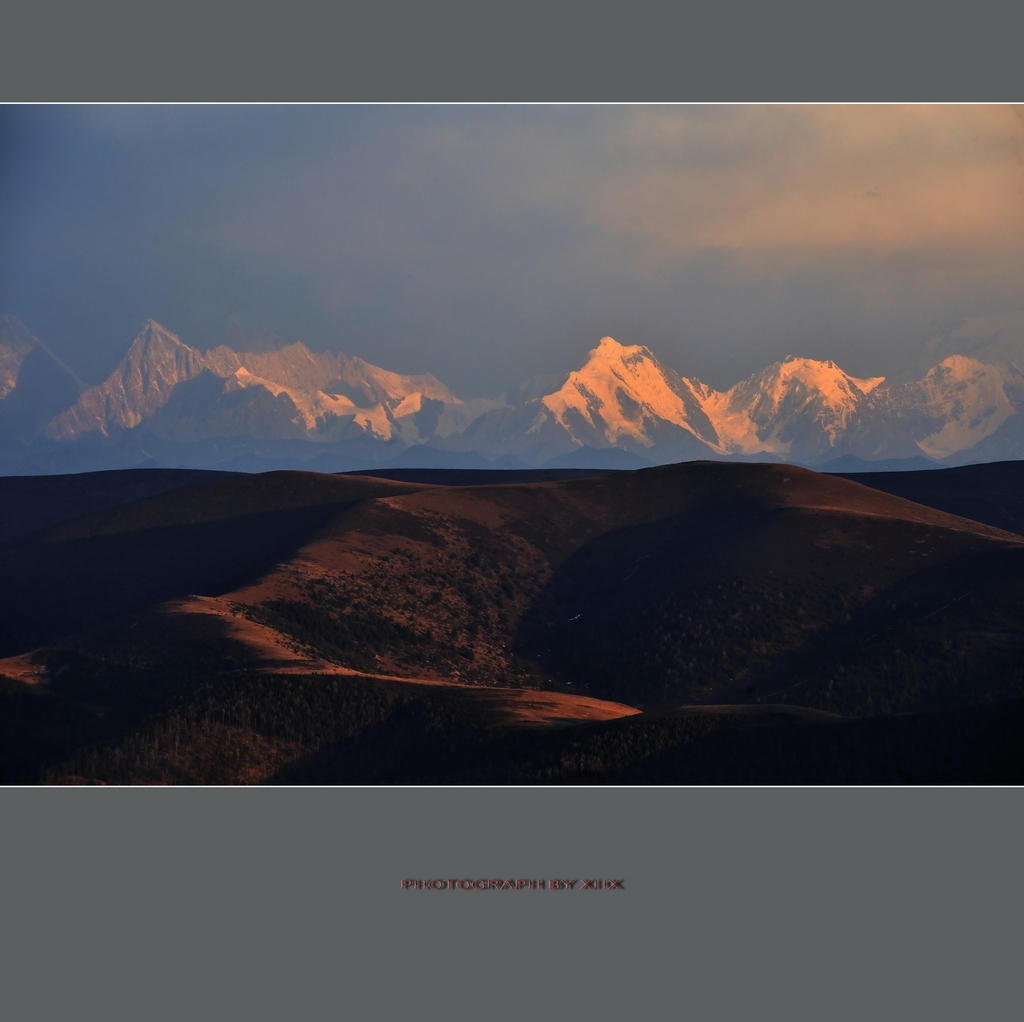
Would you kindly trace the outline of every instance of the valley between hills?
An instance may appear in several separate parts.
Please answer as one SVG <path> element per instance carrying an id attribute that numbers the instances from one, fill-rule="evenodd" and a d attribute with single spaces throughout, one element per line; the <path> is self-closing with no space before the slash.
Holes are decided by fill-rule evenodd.
<path id="1" fill-rule="evenodd" d="M 279 471 L 256 474 L 153 469 L 0 478 L 0 780 L 4 783 L 208 784 L 763 784 L 1020 783 L 1024 692 L 1024 465 L 1019 462 L 842 477 L 789 465 L 696 461 L 628 471 L 570 470 L 471 471 L 398 469 L 382 474 Z"/>

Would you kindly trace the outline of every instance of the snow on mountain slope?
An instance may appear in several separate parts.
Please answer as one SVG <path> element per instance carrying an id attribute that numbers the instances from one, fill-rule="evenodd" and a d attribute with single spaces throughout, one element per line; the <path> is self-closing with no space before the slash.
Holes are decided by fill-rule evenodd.
<path id="1" fill-rule="evenodd" d="M 987 365 L 957 354 L 930 370 L 922 380 L 891 386 L 881 377 L 858 380 L 831 363 L 790 357 L 724 392 L 709 394 L 704 405 L 722 440 L 722 452 L 749 454 L 766 452 L 810 464 L 849 453 L 863 458 L 906 457 L 921 453 L 938 461 L 971 448 L 998 431 L 1024 404 L 1024 377 L 1012 366 Z"/>
<path id="2" fill-rule="evenodd" d="M 403 448 L 428 446 L 418 460 L 428 459 L 431 450 L 539 465 L 575 453 L 618 449 L 653 463 L 716 456 L 775 458 L 813 466 L 848 454 L 865 460 L 926 456 L 933 460 L 968 459 L 975 449 L 987 459 L 1024 456 L 1024 375 L 1013 366 L 988 365 L 960 355 L 949 357 L 919 380 L 904 384 L 851 376 L 833 362 L 791 356 L 720 392 L 661 364 L 648 348 L 603 337 L 579 369 L 565 375 L 537 379 L 498 398 L 462 401 L 432 375 L 402 375 L 341 354 L 314 352 L 299 342 L 270 351 L 237 352 L 224 345 L 201 353 L 152 320 L 147 322 L 114 372 L 101 385 L 87 389 L 16 320 L 0 319 L 0 437 L 46 437 L 58 441 L 132 433 L 133 445 L 156 440 L 167 444 L 218 443 L 221 438 L 325 444 L 372 461 L 393 459 Z"/>
<path id="3" fill-rule="evenodd" d="M 916 383 L 890 387 L 882 376 L 858 379 L 831 362 L 790 356 L 722 392 L 663 367 L 646 347 L 622 345 L 606 336 L 579 370 L 549 382 L 547 393 L 532 384 L 475 419 L 464 430 L 437 435 L 432 445 L 450 451 L 477 452 L 492 458 L 512 454 L 527 463 L 540 463 L 581 449 L 617 447 L 656 461 L 712 456 L 768 456 L 813 466 L 848 454 L 867 459 L 924 455 L 934 459 L 947 457 L 998 432 L 1002 451 L 1020 445 L 1003 427 L 1018 408 L 1024 408 L 1024 378 L 1016 369 L 987 366 L 959 356 L 949 359 Z"/>
<path id="4" fill-rule="evenodd" d="M 683 438 L 663 439 L 665 425 L 678 427 L 715 454 L 773 454 L 788 459 L 822 460 L 835 455 L 849 429 L 856 425 L 864 398 L 883 383 L 883 377 L 861 379 L 850 376 L 832 362 L 789 357 L 725 391 L 717 391 L 662 366 L 648 349 L 638 345 L 625 347 L 607 336 L 589 355 L 587 363 L 556 390 L 540 399 L 541 406 L 580 444 L 621 446 L 638 452 L 663 444 L 680 446 Z M 545 419 L 541 412 L 530 428 L 538 431 Z"/>
<path id="5" fill-rule="evenodd" d="M 864 379 L 851 377 L 831 361 L 819 361 L 790 356 L 722 392 L 709 391 L 704 401 L 705 411 L 713 423 L 721 441 L 718 449 L 723 453 L 772 453 L 791 456 L 822 456 L 836 448 L 858 414 L 864 397 L 883 383 L 883 377 Z"/>
<path id="6" fill-rule="evenodd" d="M 541 398 L 540 403 L 569 433 L 578 444 L 593 443 L 595 436 L 613 447 L 625 441 L 644 448 L 653 447 L 652 425 L 663 422 L 678 426 L 704 443 L 715 446 L 718 440 L 715 429 L 702 408 L 701 384 L 688 380 L 662 366 L 648 349 L 639 345 L 623 346 L 610 337 L 603 337 L 597 348 L 589 352 L 588 361 L 580 370 L 570 373 L 567 381 L 556 391 Z"/>
<path id="7" fill-rule="evenodd" d="M 46 434 L 54 439 L 71 439 L 91 432 L 106 436 L 115 431 L 131 429 L 150 419 L 167 404 L 174 389 L 207 371 L 225 382 L 222 389 L 206 392 L 208 401 L 216 404 L 219 429 L 229 431 L 253 427 L 252 417 L 259 405 L 235 403 L 237 424 L 230 426 L 222 398 L 225 392 L 258 388 L 291 404 L 270 406 L 277 428 L 266 422 L 265 427 L 292 436 L 296 426 L 311 440 L 335 440 L 363 433 L 387 442 L 421 443 L 434 434 L 428 427 L 451 407 L 453 423 L 459 423 L 459 399 L 434 376 L 397 374 L 358 359 L 330 353 L 313 353 L 301 342 L 266 353 L 237 353 L 222 345 L 204 354 L 192 348 L 154 321 L 148 321 L 117 368 L 104 383 L 85 392 L 75 405 L 49 423 Z M 194 423 L 186 428 L 179 419 L 177 428 L 192 436 L 208 433 Z M 280 422 L 282 407 L 295 407 L 287 422 Z M 191 418 L 201 417 L 204 409 L 191 402 Z"/>
<path id="8" fill-rule="evenodd" d="M 46 429 L 47 435 L 55 439 L 71 439 L 84 433 L 97 431 L 105 436 L 115 429 L 131 429 L 165 404 L 175 386 L 197 375 L 205 367 L 201 356 L 153 320 L 149 320 L 135 339 L 125 357 L 106 381 L 82 394 L 76 404 L 53 420 Z"/>
<path id="9" fill-rule="evenodd" d="M 371 398 L 380 403 L 404 398 L 413 394 L 420 394 L 426 398 L 450 404 L 460 403 L 458 398 L 443 384 L 431 374 L 405 375 L 392 372 L 368 363 L 357 357 L 350 359 L 339 355 L 337 379 L 362 388 Z"/>
<path id="10" fill-rule="evenodd" d="M 448 403 L 457 403 L 458 399 L 447 387 L 430 374 L 404 375 L 380 368 L 363 360 L 329 352 L 314 353 L 300 341 L 273 351 L 257 353 L 237 353 L 223 345 L 205 354 L 204 362 L 221 376 L 228 376 L 242 366 L 254 377 L 270 380 L 292 392 L 340 394 L 350 399 L 355 406 L 364 408 L 401 400 L 415 393 Z"/>
<path id="11" fill-rule="evenodd" d="M 667 442 L 662 437 L 665 425 L 678 427 L 719 455 L 773 455 L 788 461 L 815 464 L 849 453 L 862 457 L 905 456 L 921 453 L 937 460 L 962 452 L 996 433 L 1024 404 L 1024 376 L 1015 368 L 989 365 L 954 355 L 915 383 L 890 387 L 883 377 L 854 378 L 833 362 L 790 356 L 722 392 L 663 368 L 645 347 L 621 345 L 607 337 L 590 353 L 586 364 L 540 401 L 543 410 L 534 417 L 528 431 L 536 433 L 548 425 L 546 415 L 563 427 L 577 445 L 616 446 L 643 453 L 659 444 L 693 457 L 693 447 L 682 448 L 679 435 Z"/>
<path id="12" fill-rule="evenodd" d="M 942 459 L 971 448 L 995 433 L 1021 407 L 1024 394 L 1024 378 L 1016 367 L 991 365 L 960 355 L 954 355 L 928 371 L 922 380 L 887 389 L 881 396 L 885 399 L 888 414 L 912 432 L 919 449 L 931 458 Z"/>
<path id="13" fill-rule="evenodd" d="M 33 335 L 14 317 L 4 317 L 0 322 L 0 400 L 6 398 L 15 388 L 19 371 L 24 361 L 37 342 Z"/>
<path id="14" fill-rule="evenodd" d="M 240 366 L 229 379 L 229 388 L 245 388 L 262 387 L 276 398 L 286 394 L 297 411 L 296 421 L 309 431 L 314 431 L 331 417 L 350 417 L 366 429 L 384 436 L 388 435 L 387 416 L 379 405 L 365 411 L 360 410 L 352 401 L 341 395 L 327 394 L 319 390 L 307 390 L 282 384 L 273 379 L 263 377 L 250 372 L 245 366 Z"/>

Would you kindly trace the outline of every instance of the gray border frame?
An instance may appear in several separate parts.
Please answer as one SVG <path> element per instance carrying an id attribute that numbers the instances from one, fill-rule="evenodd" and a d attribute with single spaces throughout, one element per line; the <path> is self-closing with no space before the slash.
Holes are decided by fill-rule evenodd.
<path id="1" fill-rule="evenodd" d="M 218 1017 L 383 1019 L 439 1013 L 453 1019 L 590 1018 L 994 1019 L 1016 1017 L 1023 816 L 1019 789 L 333 789 L 0 789 L 4 879 L 0 1000 L 19 1021 L 101 1013 L 111 1020 Z M 815 4 L 689 12 L 680 26 L 636 11 L 608 19 L 511 9 L 487 22 L 465 7 L 458 29 L 435 8 L 407 12 L 391 7 L 310 17 L 301 4 L 270 15 L 181 6 L 141 15 L 107 2 L 64 13 L 21 0 L 5 16 L 0 95 L 4 101 L 1003 101 L 1021 98 L 1016 36 L 994 4 L 947 16 L 935 9 L 848 8 L 829 24 Z M 596 894 L 401 892 L 400 878 L 431 874 L 622 876 L 626 890 Z"/>
<path id="2" fill-rule="evenodd" d="M 277 102 L 343 101 L 348 102 L 1004 102 L 1022 98 L 1017 37 L 1010 7 L 985 0 L 965 9 L 924 3 L 823 5 L 805 0 L 782 0 L 773 4 L 733 3 L 567 10 L 547 5 L 491 7 L 471 3 L 314 5 L 303 1 L 275 9 L 220 2 L 141 6 L 106 0 L 80 5 L 12 0 L 5 9 L 0 49 L 0 101 Z"/>
<path id="3" fill-rule="evenodd" d="M 14 1020 L 101 1016 L 112 1020 L 204 1018 L 280 1019 L 441 1017 L 458 1020 L 711 1018 L 1009 1020 L 1019 1013 L 1019 921 L 1024 910 L 1022 796 L 1020 790 L 828 789 L 305 789 L 22 789 L 5 791 L 3 1003 Z M 623 891 L 402 891 L 402 878 L 612 878 L 624 880 Z"/>

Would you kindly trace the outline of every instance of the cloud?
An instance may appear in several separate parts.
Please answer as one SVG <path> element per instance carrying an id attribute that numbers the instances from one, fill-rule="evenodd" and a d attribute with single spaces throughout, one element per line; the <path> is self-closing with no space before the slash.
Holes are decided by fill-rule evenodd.
<path id="1" fill-rule="evenodd" d="M 623 277 L 656 279 L 710 261 L 739 273 L 779 277 L 830 265 L 869 301 L 888 301 L 894 282 L 933 296 L 953 283 L 990 280 L 1002 295 L 1024 267 L 1024 117 L 1012 106 L 858 106 L 442 108 L 422 112 L 385 109 L 342 131 L 335 125 L 320 134 L 318 149 L 276 155 L 241 181 L 234 201 L 205 219 L 197 234 L 204 246 L 264 268 L 277 261 L 324 279 L 324 292 L 333 303 L 350 303 L 356 279 L 374 273 L 389 276 L 406 299 L 436 313 L 440 295 L 515 288 L 525 304 L 556 274 L 617 273 Z"/>
<path id="2" fill-rule="evenodd" d="M 931 365 L 953 354 L 963 354 L 988 362 L 1012 362 L 1024 369 L 1024 309 L 1016 309 L 997 314 L 966 317 L 958 326 L 942 335 L 932 338 L 928 343 L 924 361 Z"/>
<path id="3" fill-rule="evenodd" d="M 0 312 L 14 312 L 83 368 L 72 347 L 94 355 L 94 376 L 106 372 L 144 318 L 155 315 L 196 345 L 217 342 L 230 316 L 406 371 L 433 371 L 465 394 L 497 392 L 533 373 L 567 371 L 605 333 L 648 344 L 679 369 L 724 385 L 789 352 L 835 359 L 860 376 L 886 372 L 962 326 L 1019 310 L 1024 266 L 1024 115 L 1013 107 L 650 106 L 634 107 L 185 107 L 26 108 L 7 113 L 17 131 L 0 171 Z"/>
<path id="4" fill-rule="evenodd" d="M 915 252 L 1020 254 L 1024 249 L 1024 125 L 1019 111 L 1007 106 L 869 107 L 716 107 L 710 115 L 672 107 L 636 110 L 625 131 L 608 133 L 606 166 L 592 175 L 585 201 L 589 218 L 612 232 L 640 236 L 671 252 L 709 249 L 813 259 L 820 252 L 863 251 L 878 255 Z"/>

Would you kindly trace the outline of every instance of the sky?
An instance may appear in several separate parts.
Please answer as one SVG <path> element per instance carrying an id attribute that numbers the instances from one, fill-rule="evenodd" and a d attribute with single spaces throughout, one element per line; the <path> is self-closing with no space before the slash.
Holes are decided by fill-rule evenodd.
<path id="1" fill-rule="evenodd" d="M 1003 106 L 124 106 L 0 106 L 0 315 L 16 315 L 89 383 L 104 379 L 147 319 L 153 317 L 198 349 L 273 334 L 407 373 L 432 372 L 462 397 L 493 396 L 532 377 L 577 369 L 602 336 L 645 346 L 680 373 L 723 388 L 787 355 L 833 360 L 854 376 L 910 377 L 955 352 L 1024 365 L 1024 108 Z"/>

